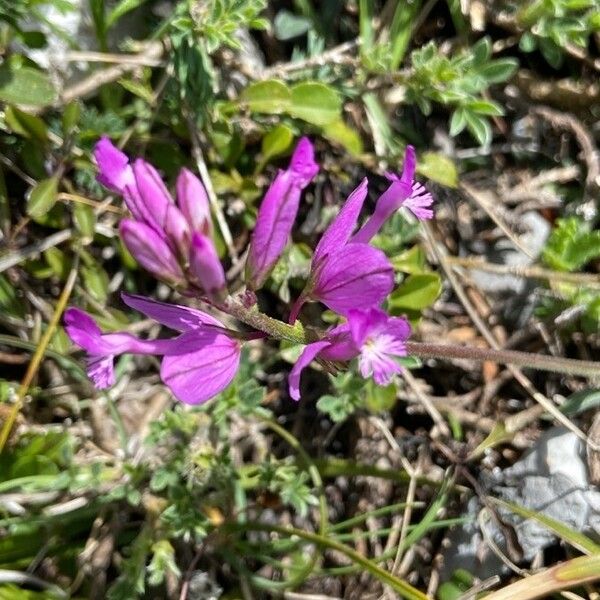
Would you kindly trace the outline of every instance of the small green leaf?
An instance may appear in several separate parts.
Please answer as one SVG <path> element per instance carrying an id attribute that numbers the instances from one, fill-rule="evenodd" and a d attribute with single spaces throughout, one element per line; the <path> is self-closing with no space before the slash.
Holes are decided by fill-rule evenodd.
<path id="1" fill-rule="evenodd" d="M 463 107 L 458 107 L 453 113 L 450 122 L 450 131 L 449 131 L 451 138 L 456 136 L 463 131 L 467 124 L 465 110 Z"/>
<path id="2" fill-rule="evenodd" d="M 47 142 L 47 126 L 41 118 L 21 110 L 16 107 L 11 106 L 7 106 L 5 110 L 5 121 L 12 131 L 26 138 L 32 138 L 44 144 Z"/>
<path id="3" fill-rule="evenodd" d="M 485 79 L 489 83 L 501 83 L 509 79 L 516 71 L 518 67 L 518 62 L 516 59 L 508 58 L 504 58 L 495 60 L 487 64 L 478 70 L 479 75 Z"/>
<path id="4" fill-rule="evenodd" d="M 417 168 L 417 172 L 430 179 L 448 187 L 455 188 L 458 186 L 458 173 L 454 162 L 449 158 L 440 153 L 432 152 L 425 152 L 420 157 Z"/>
<path id="5" fill-rule="evenodd" d="M 291 105 L 288 112 L 293 116 L 304 120 L 312 124 L 319 126 L 325 126 L 340 118 L 342 102 L 339 96 L 335 90 L 329 86 L 318 82 L 304 82 L 296 85 L 291 89 Z"/>
<path id="6" fill-rule="evenodd" d="M 57 96 L 56 90 L 45 73 L 30 67 L 23 67 L 17 68 L 10 64 L 5 63 L 0 68 L 0 100 L 9 103 L 14 104 L 34 106 L 46 106 L 51 104 L 56 100 Z"/>
<path id="7" fill-rule="evenodd" d="M 261 145 L 262 159 L 260 164 L 264 166 L 264 165 L 274 158 L 283 154 L 290 148 L 294 139 L 294 133 L 287 125 L 280 124 L 267 133 L 263 138 Z"/>
<path id="8" fill-rule="evenodd" d="M 77 202 L 73 209 L 73 216 L 76 227 L 83 237 L 86 242 L 91 242 L 94 236 L 96 218 L 93 210 L 91 206 Z"/>
<path id="9" fill-rule="evenodd" d="M 534 51 L 537 46 L 537 42 L 535 36 L 529 32 L 525 32 L 521 37 L 519 41 L 519 48 L 522 52 L 529 53 Z"/>
<path id="10" fill-rule="evenodd" d="M 356 157 L 361 155 L 363 152 L 363 146 L 362 141 L 357 131 L 351 128 L 340 118 L 330 123 L 324 127 L 323 132 L 324 136 L 330 140 L 340 144 L 352 155 Z"/>
<path id="11" fill-rule="evenodd" d="M 43 252 L 44 256 L 46 262 L 51 269 L 53 274 L 63 281 L 67 278 L 72 266 L 72 262 L 63 251 L 56 247 L 52 247 Z"/>
<path id="12" fill-rule="evenodd" d="M 104 304 L 108 296 L 108 290 L 109 278 L 107 272 L 95 261 L 87 265 L 81 266 L 81 272 L 84 284 L 86 289 L 95 299 Z"/>
<path id="13" fill-rule="evenodd" d="M 585 389 L 571 394 L 568 398 L 559 408 L 564 414 L 571 417 L 592 409 L 597 409 L 600 405 L 600 389 Z"/>
<path id="14" fill-rule="evenodd" d="M 466 110 L 465 116 L 467 123 L 467 128 L 479 143 L 480 145 L 485 146 L 490 145 L 492 138 L 492 132 L 491 127 L 487 119 Z"/>
<path id="15" fill-rule="evenodd" d="M 426 262 L 425 254 L 421 246 L 416 245 L 411 248 L 394 257 L 391 261 L 395 271 L 398 271 L 412 274 L 415 273 L 422 273 L 425 268 Z"/>
<path id="16" fill-rule="evenodd" d="M 65 106 L 62 116 L 62 129 L 65 136 L 70 134 L 75 127 L 79 121 L 80 116 L 81 112 L 81 105 L 77 100 L 73 100 Z"/>
<path id="17" fill-rule="evenodd" d="M 382 412 L 391 410 L 396 403 L 397 397 L 396 385 L 392 383 L 386 386 L 377 385 L 374 381 L 370 379 L 365 388 L 365 401 L 367 409 L 371 412 L 377 414 Z"/>
<path id="18" fill-rule="evenodd" d="M 57 200 L 58 182 L 58 177 L 54 176 L 43 180 L 38 183 L 31 189 L 27 198 L 27 202 L 26 211 L 29 216 L 35 219 L 45 216 L 55 204 Z"/>
<path id="19" fill-rule="evenodd" d="M 278 80 L 268 80 L 254 83 L 244 89 L 240 97 L 241 101 L 248 105 L 249 109 L 253 112 L 272 114 L 280 114 L 289 111 L 291 106 L 292 98 L 290 90 L 285 83 Z"/>
<path id="20" fill-rule="evenodd" d="M 439 274 L 435 273 L 423 273 L 417 274 L 409 275 L 405 281 L 393 292 L 389 299 L 389 305 L 395 314 L 399 314 L 403 309 L 416 310 L 421 310 L 433 304 L 441 292 L 441 280 Z"/>
<path id="21" fill-rule="evenodd" d="M 311 27 L 311 20 L 303 16 L 300 16 L 293 13 L 286 9 L 282 9 L 276 14 L 274 21 L 274 31 L 276 39 L 283 41 L 289 40 L 300 36 L 308 32 Z"/>
<path id="22" fill-rule="evenodd" d="M 504 113 L 503 109 L 495 102 L 480 100 L 469 102 L 467 106 L 469 110 L 475 113 L 488 116 L 502 116 Z"/>

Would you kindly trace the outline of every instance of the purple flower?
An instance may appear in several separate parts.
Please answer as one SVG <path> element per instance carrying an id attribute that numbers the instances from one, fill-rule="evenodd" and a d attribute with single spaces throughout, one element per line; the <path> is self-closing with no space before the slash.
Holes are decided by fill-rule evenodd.
<path id="1" fill-rule="evenodd" d="M 311 265 L 311 272 L 306 287 L 292 308 L 289 321 L 293 323 L 296 319 L 302 304 L 307 301 L 321 301 L 331 309 L 341 314 L 347 314 L 350 309 L 365 309 L 379 305 L 392 290 L 394 282 L 393 268 L 383 252 L 364 243 L 349 243 L 367 193 L 367 179 L 365 178 L 351 194 L 337 216 L 324 233 L 315 250 Z"/>
<path id="2" fill-rule="evenodd" d="M 132 219 L 123 219 L 120 224 L 119 229 L 123 242 L 131 253 L 142 266 L 156 277 L 177 286 L 185 286 L 185 276 L 172 249 L 164 237 L 160 236 L 155 230 L 146 224 Z"/>
<path id="3" fill-rule="evenodd" d="M 166 326 L 182 333 L 174 338 L 155 340 L 142 340 L 126 332 L 103 334 L 92 318 L 86 313 L 76 308 L 69 308 L 64 315 L 65 328 L 72 341 L 88 353 L 87 372 L 97 389 L 104 389 L 114 384 L 115 379 L 113 365 L 115 356 L 125 353 L 162 355 L 161 378 L 179 400 L 189 404 L 201 403 L 216 395 L 228 386 L 238 370 L 240 357 L 240 343 L 228 335 L 227 331 L 217 319 L 201 311 L 187 307 L 162 303 L 140 296 L 121 294 L 125 303 Z"/>
<path id="4" fill-rule="evenodd" d="M 303 136 L 298 143 L 292 156 L 289 167 L 284 171 L 280 170 L 261 203 L 251 241 L 246 269 L 247 285 L 255 291 L 262 286 L 281 255 L 288 241 L 298 210 L 301 192 L 317 174 L 319 167 L 314 160 L 314 149 L 309 139 Z"/>
<path id="5" fill-rule="evenodd" d="M 434 201 L 431 195 L 421 183 L 413 181 L 416 165 L 415 149 L 409 145 L 406 149 L 406 155 L 402 175 L 398 176 L 392 173 L 387 173 L 386 176 L 391 183 L 387 190 L 381 195 L 377 202 L 375 211 L 365 224 L 353 237 L 351 241 L 357 243 L 368 243 L 377 233 L 385 222 L 401 207 L 406 207 L 420 220 L 433 218 L 433 211 L 429 208 Z"/>
<path id="6" fill-rule="evenodd" d="M 201 182 L 188 169 L 182 169 L 177 180 L 177 205 L 173 199 L 155 168 L 142 159 L 136 159 L 131 166 L 127 156 L 115 147 L 108 138 L 102 137 L 95 147 L 94 154 L 99 168 L 98 181 L 114 191 L 122 194 L 133 218 L 121 222 L 121 235 L 126 246 L 139 263 L 156 277 L 176 286 L 185 288 L 189 282 L 213 299 L 221 299 L 226 292 L 225 276 L 210 236 L 212 228 L 207 192 Z"/>
<path id="7" fill-rule="evenodd" d="M 177 179 L 176 186 L 178 204 L 181 211 L 193 231 L 197 231 L 207 236 L 212 233 L 212 225 L 210 209 L 207 192 L 201 181 L 186 168 L 182 168 Z"/>
<path id="8" fill-rule="evenodd" d="M 387 385 L 393 376 L 403 370 L 395 359 L 406 355 L 406 341 L 411 333 L 410 325 L 404 318 L 392 317 L 377 307 L 366 310 L 349 310 L 347 322 L 331 330 L 324 339 L 306 346 L 290 373 L 288 382 L 290 396 L 295 400 L 300 400 L 300 377 L 303 370 L 316 358 L 332 361 L 347 361 L 358 356 L 359 371 L 364 378 L 372 377 L 378 385 Z"/>

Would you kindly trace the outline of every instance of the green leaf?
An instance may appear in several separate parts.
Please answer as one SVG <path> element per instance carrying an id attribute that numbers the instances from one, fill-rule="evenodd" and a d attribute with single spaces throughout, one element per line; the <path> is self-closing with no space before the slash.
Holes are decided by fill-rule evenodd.
<path id="1" fill-rule="evenodd" d="M 55 204 L 57 200 L 58 182 L 58 178 L 55 174 L 55 176 L 45 179 L 36 184 L 31 190 L 27 198 L 27 202 L 26 211 L 29 216 L 35 219 L 45 216 Z"/>
<path id="2" fill-rule="evenodd" d="M 260 163 L 262 171 L 262 166 L 274 158 L 283 154 L 290 148 L 294 139 L 294 133 L 287 125 L 280 124 L 267 133 L 262 139 L 261 148 L 262 158 Z"/>
<path id="3" fill-rule="evenodd" d="M 32 138 L 44 144 L 47 142 L 48 136 L 47 126 L 41 118 L 21 110 L 17 107 L 7 106 L 5 110 L 5 121 L 12 131 L 27 138 Z"/>
<path id="4" fill-rule="evenodd" d="M 589 231 L 589 226 L 583 221 L 575 216 L 564 219 L 558 219 L 557 224 L 546 243 L 542 256 L 545 263 L 555 269 L 562 271 L 573 271 L 582 267 L 591 260 L 600 257 L 600 230 Z"/>
<path id="5" fill-rule="evenodd" d="M 489 83 L 501 83 L 509 79 L 514 74 L 518 67 L 519 62 L 515 59 L 509 58 L 505 58 L 492 61 L 478 70 L 479 75 L 483 77 Z"/>
<path id="6" fill-rule="evenodd" d="M 241 101 L 248 105 L 249 109 L 253 112 L 272 114 L 279 114 L 290 111 L 292 96 L 290 90 L 286 84 L 278 80 L 268 80 L 254 83 L 244 89 L 240 97 Z"/>
<path id="7" fill-rule="evenodd" d="M 311 27 L 311 20 L 305 17 L 297 15 L 286 9 L 282 9 L 276 14 L 274 21 L 274 31 L 276 39 L 283 41 L 289 40 L 300 36 L 306 33 Z"/>
<path id="8" fill-rule="evenodd" d="M 456 136 L 463 131 L 467 124 L 466 117 L 466 110 L 462 107 L 458 107 L 453 113 L 450 122 L 450 129 L 449 133 L 452 138 Z"/>
<path id="9" fill-rule="evenodd" d="M 289 112 L 292 116 L 302 119 L 312 124 L 319 126 L 325 126 L 339 119 L 341 114 L 341 99 L 335 90 L 329 86 L 318 82 L 305 82 L 293 86 L 291 90 L 291 104 Z"/>
<path id="10" fill-rule="evenodd" d="M 559 408 L 561 412 L 568 416 L 574 416 L 591 409 L 597 409 L 600 405 L 600 389 L 585 389 L 571 394 L 563 404 Z"/>
<path id="11" fill-rule="evenodd" d="M 425 152 L 419 158 L 417 168 L 417 172 L 430 179 L 448 187 L 454 188 L 458 187 L 458 173 L 454 162 L 449 158 L 440 153 L 432 152 Z"/>
<path id="12" fill-rule="evenodd" d="M 91 206 L 78 202 L 77 202 L 73 209 L 73 216 L 76 227 L 83 237 L 86 242 L 91 242 L 94 236 L 96 218 L 93 210 Z"/>
<path id="13" fill-rule="evenodd" d="M 325 126 L 322 134 L 330 140 L 340 144 L 352 155 L 356 157 L 360 156 L 363 152 L 363 146 L 362 141 L 357 131 L 351 128 L 341 119 L 337 119 Z"/>
<path id="14" fill-rule="evenodd" d="M 485 146 L 490 145 L 492 138 L 492 132 L 491 127 L 487 119 L 484 118 L 469 111 L 465 111 L 465 116 L 467 124 L 467 128 L 479 143 L 480 145 Z"/>
<path id="15" fill-rule="evenodd" d="M 426 262 L 426 256 L 421 246 L 416 245 L 411 248 L 394 257 L 391 261 L 395 271 L 398 271 L 412 274 L 413 273 L 422 273 L 425 268 Z"/>
<path id="16" fill-rule="evenodd" d="M 467 108 L 471 111 L 482 115 L 493 116 L 500 116 L 504 114 L 503 110 L 497 103 L 489 101 L 480 100 L 476 100 L 468 103 Z"/>
<path id="17" fill-rule="evenodd" d="M 529 32 L 525 32 L 521 37 L 519 41 L 519 48 L 522 52 L 527 53 L 533 52 L 537 46 L 537 42 L 535 36 Z"/>
<path id="18" fill-rule="evenodd" d="M 45 250 L 43 254 L 46 262 L 51 269 L 53 274 L 63 281 L 67 278 L 72 266 L 72 262 L 63 251 L 56 247 L 52 247 L 46 250 Z"/>
<path id="19" fill-rule="evenodd" d="M 129 12 L 140 6 L 144 4 L 148 0 L 120 0 L 110 11 L 106 19 L 106 26 L 108 30 L 111 27 L 122 17 Z"/>
<path id="20" fill-rule="evenodd" d="M 85 288 L 92 296 L 94 298 L 103 304 L 105 303 L 108 296 L 109 277 L 105 270 L 95 261 L 87 265 L 83 265 L 81 268 L 81 272 Z"/>
<path id="21" fill-rule="evenodd" d="M 392 383 L 386 386 L 377 385 L 374 381 L 370 379 L 365 388 L 365 401 L 367 409 L 371 412 L 377 414 L 382 412 L 391 410 L 396 403 L 397 397 L 396 385 Z"/>
<path id="22" fill-rule="evenodd" d="M 14 104 L 34 106 L 46 106 L 52 104 L 57 98 L 57 94 L 55 89 L 47 75 L 43 72 L 33 68 L 25 66 L 18 68 L 11 64 L 4 63 L 0 68 L 0 100 L 9 103 Z"/>
<path id="23" fill-rule="evenodd" d="M 433 304 L 441 292 L 442 287 L 440 276 L 436 273 L 423 273 L 409 275 L 405 281 L 391 295 L 389 299 L 389 306 L 396 315 L 404 309 L 415 310 L 421 310 Z"/>
<path id="24" fill-rule="evenodd" d="M 81 104 L 77 100 L 73 100 L 68 104 L 64 108 L 62 116 L 62 126 L 63 134 L 66 136 L 70 134 L 77 124 L 81 115 Z"/>

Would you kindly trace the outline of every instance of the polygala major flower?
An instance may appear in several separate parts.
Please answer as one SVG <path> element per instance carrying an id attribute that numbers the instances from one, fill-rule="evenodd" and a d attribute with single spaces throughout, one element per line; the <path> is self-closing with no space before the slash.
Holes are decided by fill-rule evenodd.
<path id="1" fill-rule="evenodd" d="M 179 400 L 193 405 L 210 399 L 230 384 L 239 367 L 241 341 L 271 335 L 280 340 L 283 324 L 248 307 L 247 299 L 257 300 L 254 292 L 261 288 L 284 251 L 297 216 L 301 194 L 318 172 L 313 146 L 306 137 L 299 139 L 286 170 L 280 170 L 263 198 L 249 248 L 245 280 L 251 293 L 229 298 L 224 272 L 212 240 L 212 224 L 207 193 L 201 181 L 185 168 L 177 177 L 175 201 L 154 167 L 140 158 L 132 162 L 104 136 L 93 149 L 99 169 L 98 181 L 123 197 L 132 217 L 120 221 L 122 240 L 143 268 L 185 294 L 207 301 L 259 330 L 245 334 L 225 328 L 221 322 L 202 311 L 127 294 L 122 296 L 126 304 L 178 333 L 174 338 L 143 340 L 127 332 L 103 333 L 89 314 L 72 307 L 65 312 L 65 328 L 72 341 L 87 352 L 88 375 L 99 390 L 114 385 L 114 357 L 124 353 L 161 355 L 161 378 Z M 360 374 L 384 385 L 402 369 L 397 358 L 405 356 L 410 327 L 406 319 L 388 316 L 380 307 L 394 286 L 394 271 L 385 253 L 369 244 L 382 226 L 401 206 L 409 209 L 417 219 L 431 219 L 433 198 L 422 184 L 414 181 L 416 162 L 414 149 L 408 145 L 401 175 L 387 174 L 391 186 L 378 198 L 373 214 L 355 232 L 367 194 L 368 182 L 366 177 L 351 194 L 322 235 L 314 251 L 307 283 L 291 309 L 290 322 L 294 323 L 304 302 L 319 301 L 345 318 L 345 322 L 327 332 L 323 338 L 307 345 L 289 375 L 290 397 L 300 399 L 300 374 L 315 358 L 344 362 L 357 358 Z"/>
<path id="2" fill-rule="evenodd" d="M 383 252 L 364 243 L 349 243 L 367 193 L 367 180 L 366 177 L 350 195 L 337 216 L 323 234 L 313 254 L 309 279 L 305 288 L 293 306 L 290 317 L 290 322 L 295 322 L 302 304 L 307 301 L 321 301 L 331 309 L 343 315 L 353 308 L 364 309 L 379 305 L 392 290 L 394 282 L 393 268 Z"/>
<path id="3" fill-rule="evenodd" d="M 240 342 L 230 336 L 227 329 L 215 318 L 202 311 L 183 306 L 167 304 L 135 295 L 121 294 L 126 304 L 171 329 L 180 332 L 178 336 L 168 339 L 142 340 L 126 332 L 119 332 L 103 334 L 92 318 L 79 308 L 69 308 L 65 313 L 64 320 L 67 333 L 73 341 L 87 352 L 87 372 L 95 387 L 102 389 L 112 386 L 115 380 L 113 363 L 115 356 L 125 353 L 158 355 L 163 356 L 160 374 L 163 381 L 183 403 L 198 404 L 210 399 L 228 386 L 238 370 L 240 357 Z"/>
<path id="4" fill-rule="evenodd" d="M 180 171 L 176 184 L 177 200 L 176 204 L 155 168 L 144 160 L 137 159 L 131 163 L 126 155 L 114 146 L 108 138 L 104 137 L 95 145 L 94 154 L 99 168 L 98 181 L 113 191 L 122 195 L 133 218 L 123 220 L 120 225 L 120 232 L 125 245 L 140 264 L 156 277 L 183 290 L 191 283 L 194 288 L 213 299 L 222 299 L 226 293 L 226 286 L 224 272 L 211 239 L 212 226 L 207 193 L 200 180 L 185 168 Z"/>
<path id="5" fill-rule="evenodd" d="M 314 158 L 314 149 L 308 138 L 304 137 L 299 140 L 286 170 L 280 170 L 267 192 L 260 206 L 250 245 L 246 269 L 246 280 L 250 289 L 257 290 L 263 285 L 280 257 L 288 241 L 298 210 L 301 193 L 317 174 L 319 167 Z"/>
<path id="6" fill-rule="evenodd" d="M 290 396 L 295 400 L 300 400 L 300 377 L 303 370 L 316 358 L 334 361 L 348 361 L 358 356 L 359 371 L 364 378 L 372 377 L 378 385 L 387 385 L 393 376 L 402 370 L 396 358 L 406 356 L 406 341 L 412 332 L 409 323 L 403 318 L 389 316 L 382 309 L 372 308 L 367 310 L 349 310 L 347 322 L 329 331 L 323 339 L 307 345 L 291 371 L 288 382 Z"/>

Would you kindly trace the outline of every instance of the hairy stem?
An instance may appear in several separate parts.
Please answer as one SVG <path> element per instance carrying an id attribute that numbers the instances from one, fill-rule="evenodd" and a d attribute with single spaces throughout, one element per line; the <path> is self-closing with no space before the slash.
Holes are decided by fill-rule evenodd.
<path id="1" fill-rule="evenodd" d="M 408 353 L 422 358 L 461 359 L 468 359 L 482 361 L 491 361 L 502 364 L 510 364 L 526 368 L 589 377 L 600 377 L 600 363 L 517 351 L 487 349 L 468 346 L 445 344 L 436 344 L 413 342 L 407 342 L 406 346 Z"/>
<path id="2" fill-rule="evenodd" d="M 406 347 L 409 355 L 425 358 L 454 359 L 467 359 L 481 361 L 489 361 L 545 371 L 588 377 L 600 377 L 600 362 L 586 361 L 517 351 L 474 347 L 449 344 L 436 344 L 408 341 Z M 293 326 L 272 318 L 258 311 L 255 307 L 247 308 L 236 298 L 230 296 L 225 302 L 217 307 L 242 322 L 276 339 L 289 341 L 298 344 L 306 344 L 318 341 L 320 336 L 315 330 L 304 328 L 300 322 L 296 322 Z"/>

